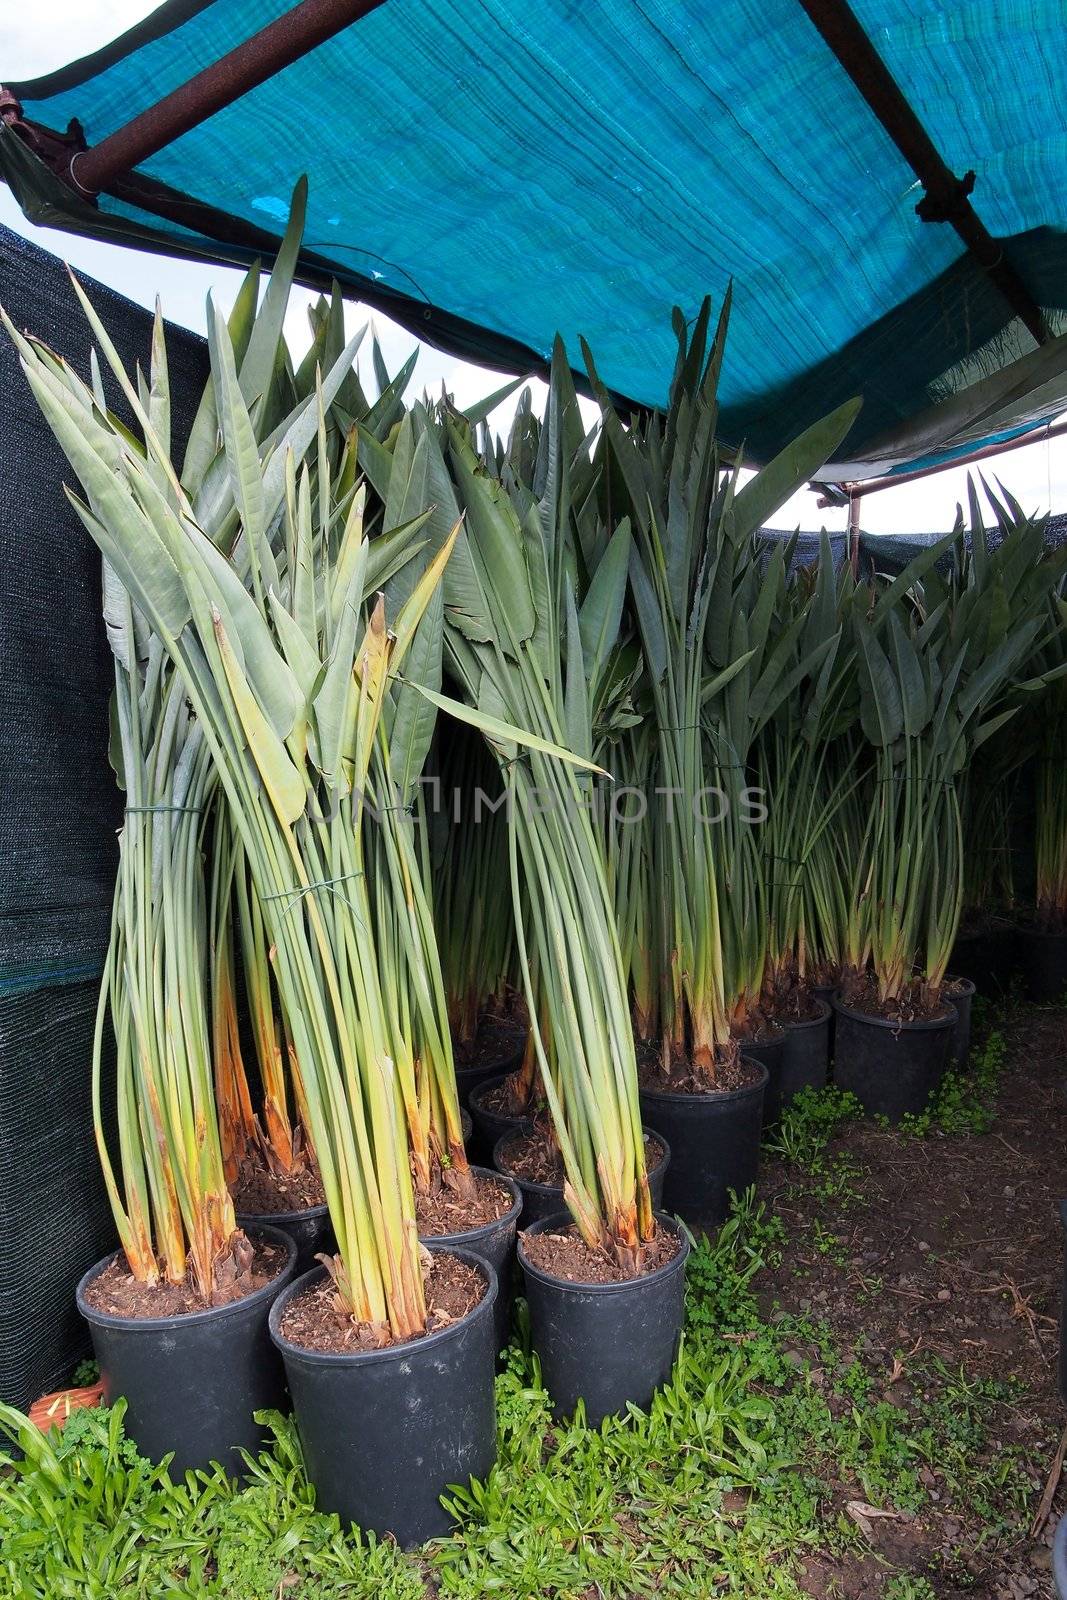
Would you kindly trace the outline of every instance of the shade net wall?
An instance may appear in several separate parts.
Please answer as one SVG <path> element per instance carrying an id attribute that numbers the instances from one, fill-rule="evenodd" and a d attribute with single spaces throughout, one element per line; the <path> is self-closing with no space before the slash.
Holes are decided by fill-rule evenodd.
<path id="1" fill-rule="evenodd" d="M 23 1406 L 66 1377 L 88 1342 L 74 1308 L 73 1289 L 79 1275 L 115 1241 L 97 1163 L 91 1123 L 90 1070 L 97 983 L 107 945 L 122 804 L 107 758 L 112 661 L 100 615 L 99 559 L 62 492 L 71 472 L 36 406 L 7 335 L 0 335 L 0 566 L 5 574 L 0 601 L 0 759 L 5 797 L 0 822 L 0 1398 Z M 0 299 L 17 327 L 37 333 L 88 376 L 90 333 L 61 262 L 0 227 Z M 193 335 L 172 328 L 168 339 L 176 428 L 187 431 L 208 368 L 204 343 Z M 150 314 L 91 282 L 88 287 L 125 362 L 147 364 L 151 332 Z M 108 400 L 121 415 L 123 408 L 111 386 Z"/>
<path id="2" fill-rule="evenodd" d="M 439 347 L 513 371 L 544 363 L 557 330 L 580 367 L 579 336 L 589 340 L 605 381 L 620 397 L 662 405 L 672 362 L 671 307 L 693 318 L 704 295 L 735 297 L 729 350 L 721 385 L 722 435 L 764 461 L 810 422 L 859 393 L 865 408 L 829 478 L 861 479 L 1017 435 L 1067 407 L 1067 340 L 1041 351 L 950 225 L 919 220 L 917 178 L 796 0 L 538 0 L 386 0 L 376 10 L 143 162 L 138 171 L 198 204 L 180 223 L 103 194 L 96 210 L 15 158 L 13 134 L 0 138 L 0 168 L 37 219 L 214 256 L 241 256 L 241 237 L 280 233 L 296 178 L 311 177 L 305 268 L 339 280 Z M 857 17 L 951 169 L 976 174 L 973 206 L 1057 331 L 1067 309 L 1067 58 L 1056 0 L 1006 7 L 998 0 L 958 0 L 929 11 L 904 0 L 854 0 Z M 289 9 L 292 0 L 171 0 L 115 45 L 42 80 L 14 85 L 27 117 L 59 131 L 77 117 L 91 146 Z"/>

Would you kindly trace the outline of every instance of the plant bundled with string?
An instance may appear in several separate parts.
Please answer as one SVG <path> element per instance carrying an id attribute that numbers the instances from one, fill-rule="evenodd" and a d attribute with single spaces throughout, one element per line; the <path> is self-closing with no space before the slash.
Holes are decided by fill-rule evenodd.
<path id="1" fill-rule="evenodd" d="M 809 679 L 832 670 L 825 664 L 836 643 L 836 619 L 823 636 L 802 606 L 792 614 L 785 580 L 787 552 L 780 546 L 763 567 L 755 536 L 766 520 L 843 439 L 859 407 L 852 402 L 806 432 L 742 488 L 720 457 L 716 439 L 717 391 L 729 319 L 728 297 L 712 336 L 707 300 L 691 330 L 679 312 L 674 316 L 678 350 L 667 413 L 624 427 L 599 381 L 588 349 L 585 358 L 601 404 L 604 436 L 616 470 L 604 474 L 616 513 L 625 511 L 634 529 L 630 581 L 655 737 L 656 784 L 648 859 L 664 908 L 659 919 L 657 1034 L 664 1071 L 681 1062 L 709 1089 L 738 1056 L 738 1040 L 759 1026 L 767 936 L 766 863 L 758 841 L 759 800 L 754 793 L 756 739 L 779 707 Z M 633 926 L 634 911 L 623 906 L 623 926 Z"/>
<path id="2" fill-rule="evenodd" d="M 1052 630 L 1048 598 L 1067 565 L 1067 553 L 1045 551 L 1043 522 L 1026 518 L 1017 504 L 986 491 L 999 519 L 999 543 L 989 541 L 972 483 L 970 493 L 970 540 L 964 540 L 963 525 L 919 556 L 889 583 L 872 591 L 870 607 L 853 611 L 860 680 L 860 725 L 872 752 L 871 807 L 854 882 L 854 903 L 865 907 L 877 1001 L 888 1014 L 937 1006 L 959 926 L 964 894 L 964 856 L 960 785 L 978 750 L 1007 727 L 1027 697 L 1056 679 L 1056 672 L 1033 671 L 1034 657 Z"/>
<path id="3" fill-rule="evenodd" d="M 162 427 L 168 382 L 160 337 L 144 404 L 89 303 L 84 302 L 97 340 L 136 417 L 144 444 L 114 422 L 69 366 L 11 329 L 32 389 L 82 485 L 85 499 L 71 496 L 79 515 L 170 663 L 212 763 L 262 909 L 281 1007 L 300 1069 L 306 1119 L 339 1248 L 330 1273 L 345 1312 L 393 1337 L 408 1337 L 426 1326 L 401 1066 L 393 1059 L 395 990 L 406 974 L 388 968 L 373 938 L 376 918 L 366 853 L 367 798 L 387 744 L 385 717 L 392 680 L 411 649 L 452 547 L 447 539 L 388 622 L 380 586 L 418 550 L 419 518 L 369 541 L 363 535 L 363 498 L 356 488 L 355 433 L 334 436 L 326 419 L 346 386 L 358 340 L 352 341 L 278 421 L 273 396 L 292 393 L 292 365 L 282 352 L 281 321 L 299 241 L 299 215 L 295 215 L 262 306 L 244 294 L 229 328 L 217 311 L 208 323 L 212 378 L 179 474 Z M 400 917 L 408 978 L 425 955 Z"/>
<path id="4" fill-rule="evenodd" d="M 540 423 L 521 405 L 507 447 L 478 459 L 467 420 L 445 409 L 414 408 L 419 450 L 424 450 L 439 516 L 464 515 L 464 532 L 444 584 L 447 657 L 465 698 L 431 697 L 455 717 L 480 729 L 497 761 L 506 797 L 509 876 L 519 965 L 530 1012 L 531 1037 L 564 1166 L 566 1200 L 587 1245 L 609 1250 L 628 1271 L 639 1269 L 642 1245 L 654 1232 L 639 1111 L 633 1036 L 600 835 L 591 815 L 594 741 L 621 701 L 617 646 L 626 585 L 629 533 L 625 525 L 609 538 L 596 518 L 582 514 L 597 469 L 588 451 L 569 369 L 557 343 L 545 421 Z"/>

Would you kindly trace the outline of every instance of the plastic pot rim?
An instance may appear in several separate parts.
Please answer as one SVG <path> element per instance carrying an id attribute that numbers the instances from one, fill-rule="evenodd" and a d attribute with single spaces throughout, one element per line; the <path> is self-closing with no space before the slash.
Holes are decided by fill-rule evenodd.
<path id="1" fill-rule="evenodd" d="M 710 1089 L 693 1092 L 683 1092 L 640 1087 L 640 1096 L 675 1105 L 689 1104 L 702 1105 L 712 1102 L 717 1104 L 752 1096 L 766 1089 L 770 1076 L 769 1070 L 763 1062 L 742 1054 L 742 1059 L 754 1067 L 758 1067 L 761 1076 L 757 1081 L 731 1090 Z M 657 1133 L 656 1138 L 663 1137 Z"/>
<path id="2" fill-rule="evenodd" d="M 540 1233 L 563 1226 L 573 1226 L 574 1220 L 569 1212 L 563 1211 L 537 1221 L 519 1233 L 517 1243 L 518 1258 L 523 1272 L 558 1291 L 607 1296 L 623 1294 L 658 1282 L 673 1272 L 683 1269 L 691 1248 L 689 1238 L 679 1221 L 665 1212 L 653 1212 L 656 1223 L 671 1232 L 680 1241 L 680 1249 L 670 1260 L 650 1273 L 618 1282 L 604 1283 L 588 1283 L 561 1278 L 533 1264 L 526 1258 L 523 1247 L 525 1235 Z"/>
<path id="3" fill-rule="evenodd" d="M 815 998 L 815 1004 L 819 1009 L 819 1013 L 816 1017 L 796 1020 L 787 1019 L 781 1024 L 787 1032 L 798 1031 L 819 1026 L 823 1024 L 832 1017 L 833 1011 L 829 1001 L 821 998 Z"/>
<path id="4" fill-rule="evenodd" d="M 254 1228 L 292 1223 L 308 1219 L 318 1220 L 328 1215 L 328 1206 L 326 1201 L 316 1205 L 289 1211 L 268 1213 L 257 1213 L 240 1210 L 236 1211 L 237 1222 L 242 1227 L 246 1224 Z"/>
<path id="5" fill-rule="evenodd" d="M 831 1001 L 835 1013 L 877 1027 L 889 1030 L 895 1034 L 913 1032 L 948 1030 L 956 1024 L 959 1016 L 955 1007 L 948 999 L 944 1000 L 949 1014 L 941 1018 L 904 1020 L 875 1017 L 866 1012 L 850 1007 L 841 1000 L 836 992 Z"/>
<path id="6" fill-rule="evenodd" d="M 477 1270 L 487 1283 L 486 1292 L 476 1306 L 464 1317 L 432 1333 L 372 1350 L 336 1352 L 310 1349 L 288 1339 L 281 1330 L 280 1323 L 285 1308 L 295 1296 L 326 1276 L 326 1268 L 320 1265 L 299 1276 L 284 1288 L 272 1305 L 268 1323 L 271 1340 L 284 1357 L 310 1365 L 334 1368 L 364 1366 L 398 1360 L 408 1360 L 415 1354 L 434 1349 L 467 1329 L 481 1316 L 490 1314 L 498 1296 L 498 1277 L 491 1264 L 473 1251 L 447 1246 L 437 1239 L 423 1242 L 431 1252 L 451 1255 Z"/>
<path id="7" fill-rule="evenodd" d="M 747 1035 L 741 1041 L 742 1045 L 749 1044 L 764 1048 L 772 1046 L 785 1036 L 786 1024 L 777 1018 L 767 1017 L 763 1024 L 762 1033 Z"/>
<path id="8" fill-rule="evenodd" d="M 563 1183 L 549 1184 L 518 1177 L 499 1165 L 501 1147 L 507 1142 L 528 1130 L 517 1128 L 508 1131 L 499 1138 L 494 1146 L 492 1156 L 495 1171 L 498 1175 L 509 1178 L 523 1190 L 542 1195 L 557 1194 L 562 1196 Z M 647 1176 L 651 1179 L 652 1174 L 665 1170 L 670 1165 L 671 1151 L 669 1143 L 665 1136 L 653 1128 L 642 1126 L 642 1134 L 653 1139 L 662 1147 L 663 1153 L 661 1160 L 648 1170 Z"/>
<path id="9" fill-rule="evenodd" d="M 450 1234 L 419 1234 L 420 1242 L 428 1246 L 439 1245 L 460 1249 L 468 1247 L 477 1255 L 476 1244 L 478 1240 L 512 1222 L 517 1222 L 523 1203 L 523 1196 L 516 1181 L 505 1173 L 471 1164 L 469 1169 L 475 1176 L 490 1178 L 504 1185 L 512 1196 L 512 1204 L 508 1211 L 499 1217 L 473 1228 Z"/>
<path id="10" fill-rule="evenodd" d="M 528 1026 L 506 1031 L 513 1033 L 513 1041 L 510 1050 L 505 1050 L 497 1059 L 471 1063 L 455 1063 L 454 1069 L 457 1077 L 464 1075 L 472 1076 L 491 1072 L 498 1076 L 506 1075 L 519 1067 L 525 1053 L 529 1030 Z"/>
<path id="11" fill-rule="evenodd" d="M 512 1067 L 480 1082 L 471 1090 L 468 1104 L 472 1106 L 477 1102 L 481 1111 L 480 1098 L 482 1094 L 502 1083 L 513 1075 L 518 1068 Z M 507 1117 L 518 1125 L 533 1120 L 529 1116 L 522 1114 L 493 1112 L 485 1114 L 496 1116 Z"/>
<path id="12" fill-rule="evenodd" d="M 960 992 L 960 998 L 971 998 L 977 993 L 976 985 L 971 979 L 947 974 L 943 981 L 946 986 L 950 985 Z"/>
<path id="13" fill-rule="evenodd" d="M 168 1316 L 136 1318 L 115 1315 L 98 1310 L 85 1300 L 84 1291 L 112 1262 L 123 1255 L 122 1249 L 111 1252 L 87 1271 L 79 1281 L 75 1293 L 77 1309 L 87 1322 L 112 1329 L 156 1331 L 188 1327 L 237 1315 L 279 1294 L 278 1283 L 295 1265 L 298 1253 L 295 1241 L 281 1229 L 268 1224 L 257 1225 L 250 1232 L 265 1238 L 268 1243 L 286 1248 L 286 1260 L 273 1278 L 250 1294 L 226 1304 Z"/>

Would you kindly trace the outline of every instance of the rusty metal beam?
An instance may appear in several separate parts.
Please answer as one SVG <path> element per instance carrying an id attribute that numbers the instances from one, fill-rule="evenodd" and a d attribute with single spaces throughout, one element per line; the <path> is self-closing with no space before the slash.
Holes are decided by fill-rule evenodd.
<path id="1" fill-rule="evenodd" d="M 80 193 L 91 198 L 181 136 L 378 7 L 385 0 L 304 0 L 92 147 L 72 155 L 68 170 L 70 180 Z"/>
<path id="2" fill-rule="evenodd" d="M 987 230 L 968 199 L 976 183 L 973 170 L 959 178 L 951 171 L 846 0 L 799 0 L 802 7 L 923 186 L 925 193 L 915 211 L 924 222 L 948 222 L 1038 344 L 1047 343 L 1050 333 L 1041 310 L 998 241 Z"/>
<path id="3" fill-rule="evenodd" d="M 811 488 L 822 491 L 818 502 L 820 508 L 842 505 L 842 497 L 847 496 L 851 505 L 853 496 L 865 496 L 926 479 L 954 468 L 965 467 L 1029 446 L 1067 436 L 1067 419 L 1042 428 L 1036 428 L 1023 435 L 988 445 L 969 453 L 932 466 L 847 484 L 834 485 L 837 494 L 826 492 L 831 486 L 812 483 Z"/>

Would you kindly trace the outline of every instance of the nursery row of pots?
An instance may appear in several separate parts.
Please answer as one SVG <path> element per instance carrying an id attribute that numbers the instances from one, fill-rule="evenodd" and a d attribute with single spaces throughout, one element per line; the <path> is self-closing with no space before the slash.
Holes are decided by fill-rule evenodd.
<path id="1" fill-rule="evenodd" d="M 812 1017 L 785 1025 L 745 1049 L 755 1069 L 749 1083 L 733 1091 L 696 1094 L 642 1091 L 642 1114 L 658 1148 L 649 1165 L 649 1183 L 660 1226 L 677 1236 L 680 1249 L 664 1266 L 626 1283 L 571 1284 L 525 1258 L 522 1237 L 567 1226 L 562 1183 L 538 1182 L 514 1170 L 508 1146 L 534 1127 L 526 1118 L 505 1116 L 484 1103 L 518 1065 L 519 1052 L 461 1073 L 472 1147 L 495 1168 L 472 1170 L 507 1187 L 512 1202 L 502 1217 L 465 1233 L 426 1239 L 427 1246 L 475 1266 L 485 1282 L 483 1295 L 469 1316 L 415 1341 L 347 1353 L 321 1352 L 293 1343 L 280 1328 L 286 1306 L 326 1275 L 316 1259 L 334 1248 L 326 1207 L 238 1218 L 251 1239 L 276 1246 L 285 1262 L 270 1283 L 234 1303 L 191 1314 L 148 1319 L 107 1316 L 89 1302 L 84 1291 L 113 1258 L 97 1264 L 78 1285 L 78 1306 L 90 1324 L 107 1397 L 126 1396 L 128 1433 L 152 1459 L 172 1452 L 176 1470 L 201 1467 L 216 1459 L 239 1471 L 241 1449 L 254 1450 L 264 1439 L 254 1413 L 292 1403 L 321 1507 L 412 1544 L 445 1530 L 449 1522 L 439 1497 L 449 1484 L 484 1475 L 494 1461 L 494 1359 L 508 1339 L 517 1255 L 542 1372 L 558 1416 L 570 1415 L 581 1399 L 590 1422 L 648 1400 L 670 1374 L 681 1330 L 687 1242 L 673 1216 L 695 1227 L 717 1225 L 727 1214 L 731 1191 L 740 1192 L 757 1178 L 761 1134 L 802 1089 L 826 1084 L 832 1060 L 837 1084 L 855 1093 L 867 1111 L 894 1119 L 922 1109 L 951 1059 L 965 1061 L 973 983 L 956 981 L 954 1007 L 942 1018 L 895 1024 L 851 1010 L 838 996 L 815 999 Z"/>

